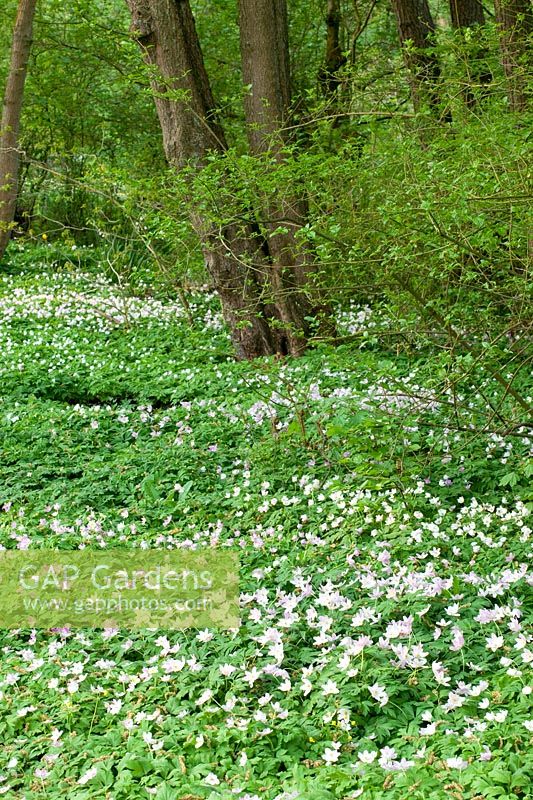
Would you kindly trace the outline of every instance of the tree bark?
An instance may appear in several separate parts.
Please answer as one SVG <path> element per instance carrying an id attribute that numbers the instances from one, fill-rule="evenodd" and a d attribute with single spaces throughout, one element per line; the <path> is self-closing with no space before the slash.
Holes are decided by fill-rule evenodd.
<path id="1" fill-rule="evenodd" d="M 338 70 L 346 63 L 346 57 L 343 55 L 340 42 L 340 25 L 341 21 L 340 6 L 340 0 L 327 0 L 326 20 L 326 50 L 324 64 L 319 73 L 319 80 L 326 95 L 333 95 L 336 91 L 339 85 L 339 79 L 337 75 Z"/>
<path id="2" fill-rule="evenodd" d="M 25 82 L 31 47 L 33 23 L 37 0 L 19 0 L 18 9 L 13 34 L 10 63 L 5 91 L 0 129 L 0 259 L 2 258 L 9 240 L 16 207 L 18 184 L 19 159 L 18 140 Z"/>
<path id="3" fill-rule="evenodd" d="M 500 44 L 502 65 L 507 79 L 507 87 L 510 110 L 517 112 L 527 110 L 530 99 L 530 91 L 528 85 L 531 78 L 531 35 L 533 31 L 533 12 L 531 0 L 495 0 L 496 20 L 500 29 Z"/>
<path id="4" fill-rule="evenodd" d="M 201 170 L 209 153 L 214 151 L 222 155 L 227 148 L 224 132 L 218 120 L 192 13 L 188 0 L 126 0 L 132 16 L 132 30 L 139 44 L 150 72 L 156 107 L 162 132 L 165 154 L 170 165 L 180 170 L 186 167 Z M 238 358 L 250 358 L 288 352 L 288 334 L 279 323 L 279 313 L 266 305 L 264 287 L 267 266 L 256 233 L 250 225 L 226 225 L 222 231 L 193 206 L 190 214 L 192 224 L 201 242 L 207 268 L 220 301 Z"/>
<path id="5" fill-rule="evenodd" d="M 456 29 L 473 27 L 475 25 L 483 25 L 485 21 L 483 6 L 481 0 L 450 0 L 450 10 L 452 25 Z"/>
<path id="6" fill-rule="evenodd" d="M 286 128 L 291 116 L 291 87 L 288 26 L 286 0 L 239 0 L 239 21 L 242 71 L 244 85 L 251 87 L 244 100 L 245 114 L 250 151 L 258 157 L 270 155 L 279 163 L 285 159 L 284 148 L 288 140 Z M 273 300 L 282 320 L 287 327 L 289 352 L 298 354 L 304 350 L 309 330 L 308 317 L 327 313 L 326 306 L 311 300 L 310 276 L 313 271 L 313 253 L 296 240 L 295 233 L 305 222 L 307 215 L 307 205 L 301 193 L 290 189 L 283 197 L 266 197 L 259 201 L 262 220 L 261 229 L 264 239 L 263 249 L 270 265 L 270 278 Z"/>
<path id="7" fill-rule="evenodd" d="M 435 109 L 439 106 L 439 100 L 437 86 L 440 76 L 440 70 L 437 57 L 430 49 L 432 45 L 431 38 L 435 31 L 435 24 L 432 17 L 427 0 L 391 0 L 397 23 L 398 32 L 404 55 L 404 60 L 410 74 L 411 94 L 415 110 L 422 108 L 426 100 Z"/>
<path id="8" fill-rule="evenodd" d="M 248 137 L 251 151 L 256 154 L 272 151 L 277 152 L 284 143 L 283 127 L 289 118 L 291 97 L 290 67 L 286 0 L 239 0 L 239 21 L 242 71 L 244 84 L 252 88 L 245 94 L 244 103 Z"/>

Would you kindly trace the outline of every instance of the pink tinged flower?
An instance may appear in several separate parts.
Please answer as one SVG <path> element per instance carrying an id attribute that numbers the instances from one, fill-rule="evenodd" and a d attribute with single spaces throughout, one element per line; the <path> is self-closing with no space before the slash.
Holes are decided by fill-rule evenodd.
<path id="1" fill-rule="evenodd" d="M 358 753 L 358 758 L 362 763 L 369 764 L 373 763 L 378 755 L 376 751 L 365 750 Z"/>
<path id="2" fill-rule="evenodd" d="M 418 644 L 413 646 L 410 658 L 410 666 L 416 668 L 425 666 L 427 662 L 427 654 L 424 650 L 422 644 Z"/>
<path id="3" fill-rule="evenodd" d="M 448 698 L 446 702 L 443 707 L 443 710 L 447 713 L 452 710 L 459 708 L 466 702 L 466 698 L 453 691 L 449 693 Z"/>
<path id="4" fill-rule="evenodd" d="M 329 680 L 322 686 L 322 694 L 325 696 L 335 695 L 339 693 L 339 690 L 337 686 L 336 682 L 332 681 L 333 680 Z"/>
<path id="5" fill-rule="evenodd" d="M 268 650 L 269 655 L 275 659 L 276 663 L 280 664 L 283 660 L 284 656 L 284 648 L 282 643 L 277 644 L 272 644 Z"/>
<path id="6" fill-rule="evenodd" d="M 490 634 L 492 635 L 486 638 L 486 648 L 494 652 L 500 648 L 504 645 L 504 639 L 502 635 Z"/>
<path id="7" fill-rule="evenodd" d="M 213 695 L 213 694 L 212 690 L 208 689 L 206 689 L 198 699 L 197 702 L 196 700 L 197 705 L 203 705 L 207 702 L 212 699 Z"/>
<path id="8" fill-rule="evenodd" d="M 449 649 L 453 651 L 457 651 L 461 650 L 465 643 L 464 636 L 460 628 L 454 627 L 452 630 L 452 642 Z"/>
<path id="9" fill-rule="evenodd" d="M 84 785 L 97 775 L 97 767 L 92 767 L 84 773 L 77 781 L 78 785 Z"/>
<path id="10" fill-rule="evenodd" d="M 441 662 L 432 662 L 432 669 L 436 682 L 441 685 L 448 686 L 450 683 L 450 679 L 447 674 L 447 671 L 444 667 Z"/>
<path id="11" fill-rule="evenodd" d="M 368 687 L 368 690 L 372 697 L 378 702 L 381 707 L 385 706 L 389 700 L 389 696 L 385 688 L 381 686 L 377 683 L 376 683 Z"/>
<path id="12" fill-rule="evenodd" d="M 162 655 L 166 655 L 170 651 L 171 647 L 167 636 L 159 636 L 155 643 L 156 645 L 162 648 Z"/>
<path id="13" fill-rule="evenodd" d="M 412 768 L 416 763 L 412 760 L 404 758 L 389 763 L 386 768 L 390 771 L 400 772 Z"/>
<path id="14" fill-rule="evenodd" d="M 386 746 L 381 749 L 380 753 L 379 762 L 380 766 L 385 769 L 389 768 L 397 757 L 396 749 Z"/>
<path id="15" fill-rule="evenodd" d="M 231 713 L 235 707 L 237 703 L 237 701 L 235 697 L 231 698 L 223 704 L 221 706 L 223 710 L 227 713 Z"/>
<path id="16" fill-rule="evenodd" d="M 339 670 L 343 672 L 345 672 L 349 667 L 351 662 L 350 660 L 350 656 L 346 653 L 339 659 L 338 666 Z"/>
<path id="17" fill-rule="evenodd" d="M 481 609 L 478 613 L 474 619 L 481 624 L 487 624 L 498 619 L 498 615 L 495 611 L 487 609 Z"/>
<path id="18" fill-rule="evenodd" d="M 480 683 L 475 686 L 470 690 L 470 694 L 477 697 L 478 696 L 488 689 L 489 685 L 488 681 L 481 680 Z"/>
<path id="19" fill-rule="evenodd" d="M 154 752 L 162 749 L 163 745 L 163 740 L 156 740 L 153 736 L 151 732 L 146 732 L 142 734 L 143 741 L 149 745 Z"/>
<path id="20" fill-rule="evenodd" d="M 26 535 L 22 535 L 18 541 L 17 545 L 17 549 L 22 550 L 27 550 L 29 549 L 31 544 L 31 539 Z"/>
<path id="21" fill-rule="evenodd" d="M 261 677 L 261 672 L 254 667 L 250 670 L 245 672 L 244 677 L 243 676 L 244 681 L 248 683 L 250 687 Z"/>
<path id="22" fill-rule="evenodd" d="M 400 620 L 389 623 L 385 632 L 385 636 L 387 639 L 400 637 L 411 636 L 413 621 L 413 616 L 406 616 Z"/>
<path id="23" fill-rule="evenodd" d="M 485 716 L 486 720 L 488 721 L 502 723 L 505 721 L 508 715 L 508 711 L 504 709 L 494 712 L 488 712 Z"/>
<path id="24" fill-rule="evenodd" d="M 41 779 L 46 779 L 49 775 L 50 774 L 49 770 L 48 770 L 44 768 L 37 768 L 35 771 L 35 776 Z"/>
<path id="25" fill-rule="evenodd" d="M 490 749 L 485 745 L 479 757 L 480 762 L 481 761 L 487 761 L 491 760 L 492 756 L 492 753 Z"/>
<path id="26" fill-rule="evenodd" d="M 166 659 L 162 664 L 163 671 L 168 674 L 176 673 L 182 670 L 186 662 L 182 659 Z"/>
<path id="27" fill-rule="evenodd" d="M 216 786 L 220 784 L 220 780 L 219 779 L 214 773 L 211 772 L 205 777 L 204 782 L 205 784 L 211 786 Z"/>
<path id="28" fill-rule="evenodd" d="M 449 768 L 454 769 L 462 770 L 468 767 L 468 761 L 465 760 L 459 757 L 454 757 L 446 759 L 446 764 Z"/>
<path id="29" fill-rule="evenodd" d="M 120 711 L 122 707 L 123 703 L 120 699 L 115 699 L 105 703 L 105 707 L 107 712 L 112 715 L 117 715 Z"/>

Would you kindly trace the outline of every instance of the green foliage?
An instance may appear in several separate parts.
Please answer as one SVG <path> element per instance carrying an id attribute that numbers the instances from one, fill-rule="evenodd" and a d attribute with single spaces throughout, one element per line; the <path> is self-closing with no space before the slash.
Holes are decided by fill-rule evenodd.
<path id="1" fill-rule="evenodd" d="M 104 274 L 106 261 L 81 270 L 48 245 L 56 260 L 30 266 L 23 250 L 0 283 L 0 382 L 0 545 L 7 548 L 119 548 L 234 547 L 241 557 L 242 625 L 238 631 L 63 631 L 3 631 L 0 694 L 1 773 L 16 796 L 60 798 L 231 798 L 236 785 L 252 796 L 332 799 L 362 796 L 374 798 L 447 797 L 450 783 L 462 785 L 462 797 L 519 798 L 528 784 L 530 723 L 525 662 L 529 654 L 524 632 L 532 615 L 523 565 L 527 557 L 531 495 L 527 458 L 532 441 L 526 430 L 497 434 L 483 430 L 484 401 L 465 380 L 465 430 L 456 428 L 441 382 L 448 360 L 437 348 L 408 355 L 388 345 L 386 312 L 354 307 L 339 314 L 339 328 L 360 330 L 362 340 L 336 348 L 324 345 L 299 360 L 236 363 L 213 296 L 191 295 L 192 325 L 183 308 L 165 293 L 155 296 Z M 280 636 L 284 652 L 271 649 Z"/>
<path id="2" fill-rule="evenodd" d="M 42 0 L 37 22 L 21 143 L 24 156 L 16 238 L 0 268 L 0 547 L 235 548 L 241 556 L 242 626 L 238 631 L 208 632 L 2 631 L 0 674 L 0 791 L 8 797 L 137 800 L 258 800 L 402 800 L 409 798 L 526 798 L 531 774 L 530 649 L 531 596 L 526 565 L 531 535 L 531 219 L 530 114 L 509 115 L 495 26 L 458 35 L 440 22 L 434 45 L 442 70 L 438 92 L 453 121 L 444 124 L 425 108 L 415 115 L 389 3 L 342 2 L 341 46 L 346 59 L 332 94 L 318 78 L 324 55 L 324 3 L 290 2 L 295 111 L 284 157 L 250 158 L 244 130 L 235 2 L 194 1 L 198 29 L 231 149 L 213 156 L 202 173 L 178 174 L 166 170 L 149 83 L 130 35 L 124 3 Z M 261 209 L 292 202 L 296 188 L 306 198 L 310 214 L 296 236 L 316 257 L 315 287 L 328 294 L 337 320 L 336 347 L 318 331 L 303 359 L 236 363 L 190 222 L 191 205 L 221 232 L 229 225 L 268 230 Z M 0 75 L 5 74 L 8 28 L 0 28 Z"/>

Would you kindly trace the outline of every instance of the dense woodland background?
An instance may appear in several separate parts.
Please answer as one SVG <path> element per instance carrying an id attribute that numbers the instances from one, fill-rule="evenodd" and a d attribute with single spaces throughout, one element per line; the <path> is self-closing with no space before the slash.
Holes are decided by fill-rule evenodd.
<path id="1" fill-rule="evenodd" d="M 401 316 L 413 310 L 440 336 L 453 324 L 479 336 L 522 335 L 529 322 L 525 310 L 532 244 L 529 226 L 531 131 L 531 6 L 522 0 L 484 6 L 476 1 L 427 4 L 425 0 L 288 3 L 272 3 L 230 3 L 193 2 L 198 38 L 188 4 L 140 3 L 38 3 L 20 134 L 21 174 L 13 234 L 20 248 L 46 238 L 48 253 L 73 246 L 103 250 L 116 271 L 134 273 L 154 261 L 160 280 L 178 288 L 207 281 L 218 291 L 240 356 L 303 351 L 309 337 L 333 334 L 324 321 L 333 302 L 392 302 Z M 2 75 L 6 74 L 15 3 L 7 3 L 2 30 Z"/>

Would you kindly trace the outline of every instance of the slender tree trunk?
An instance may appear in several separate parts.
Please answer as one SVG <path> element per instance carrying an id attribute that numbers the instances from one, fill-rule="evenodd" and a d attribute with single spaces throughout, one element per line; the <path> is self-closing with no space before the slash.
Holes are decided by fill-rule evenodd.
<path id="1" fill-rule="evenodd" d="M 531 80 L 532 59 L 531 54 L 531 35 L 533 31 L 533 12 L 531 0 L 495 0 L 496 19 L 500 29 L 500 41 L 502 64 L 507 80 L 509 104 L 512 111 L 523 111 L 527 109 L 530 97 L 528 90 L 528 85 Z"/>
<path id="2" fill-rule="evenodd" d="M 2 117 L 0 128 L 0 259 L 2 258 L 9 241 L 16 206 L 19 163 L 18 138 L 26 75 L 31 46 L 33 23 L 37 0 L 19 0 L 19 4 L 14 28 L 10 63 L 3 104 Z"/>
<path id="3" fill-rule="evenodd" d="M 433 44 L 431 40 L 435 30 L 435 24 L 432 17 L 427 0 L 391 0 L 397 23 L 400 41 L 403 49 L 405 63 L 410 73 L 411 93 L 415 110 L 420 109 L 426 100 L 434 108 L 438 108 L 439 100 L 437 86 L 440 75 L 440 70 L 437 57 L 430 49 Z"/>
<path id="4" fill-rule="evenodd" d="M 132 16 L 132 30 L 140 46 L 151 75 L 151 82 L 163 137 L 164 150 L 169 164 L 178 169 L 189 167 L 202 169 L 210 152 L 223 153 L 226 148 L 224 132 L 218 121 L 193 17 L 188 0 L 126 0 Z M 228 225 L 221 231 L 198 211 L 191 208 L 191 222 L 201 242 L 208 271 L 221 301 L 224 316 L 238 357 L 244 358 L 271 355 L 284 349 L 280 331 L 273 329 L 262 296 L 265 264 L 256 236 L 249 226 Z"/>
<path id="5" fill-rule="evenodd" d="M 251 152 L 259 157 L 269 153 L 280 164 L 284 159 L 284 147 L 288 138 L 285 128 L 290 120 L 291 104 L 291 86 L 287 12 L 286 0 L 239 0 L 239 19 L 243 83 L 251 88 L 244 101 L 248 138 Z M 307 215 L 307 204 L 300 193 L 289 186 L 289 191 L 282 196 L 263 198 L 261 211 L 262 221 L 261 230 L 264 236 L 264 249 L 270 264 L 271 285 L 273 300 L 282 320 L 287 325 L 289 352 L 297 354 L 305 348 L 309 325 L 308 318 L 326 311 L 326 307 L 310 298 L 310 277 L 313 270 L 313 254 L 296 240 L 295 233 L 305 222 Z"/>
<path id="6" fill-rule="evenodd" d="M 341 21 L 340 8 L 340 0 L 327 0 L 326 20 L 326 48 L 324 64 L 319 73 L 318 77 L 324 92 L 327 95 L 333 95 L 336 91 L 339 85 L 339 79 L 337 75 L 338 70 L 346 63 L 346 57 L 343 55 L 340 42 L 340 25 Z"/>
<path id="7" fill-rule="evenodd" d="M 481 0 L 450 0 L 450 13 L 453 28 L 464 34 L 477 26 L 484 26 L 485 19 L 484 10 Z M 473 61 L 470 73 L 475 84 L 488 85 L 492 79 L 492 75 L 488 67 L 481 65 L 488 55 L 484 47 L 471 43 L 472 35 L 463 35 L 463 42 L 469 63 Z M 466 104 L 469 108 L 475 108 L 476 100 L 470 86 L 466 86 L 464 94 Z"/>

